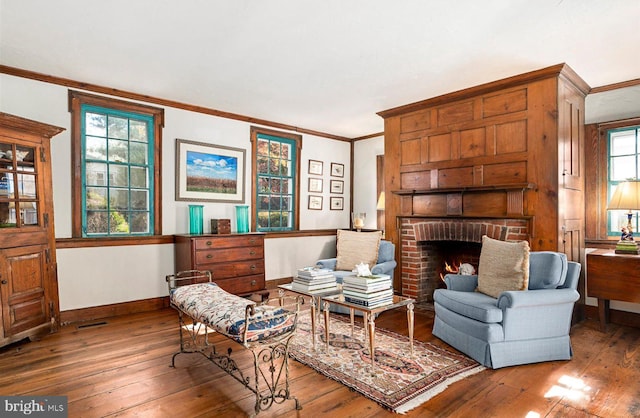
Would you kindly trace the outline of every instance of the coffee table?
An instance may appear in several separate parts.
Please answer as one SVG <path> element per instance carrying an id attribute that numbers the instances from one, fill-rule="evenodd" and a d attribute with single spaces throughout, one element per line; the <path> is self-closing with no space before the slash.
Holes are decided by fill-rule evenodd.
<path id="1" fill-rule="evenodd" d="M 349 308 L 352 331 L 352 335 L 354 331 L 354 311 L 358 311 L 362 312 L 364 321 L 365 340 L 368 339 L 371 359 L 372 370 L 375 370 L 375 321 L 376 315 L 385 311 L 405 306 L 407 307 L 407 317 L 411 356 L 413 356 L 414 306 L 415 300 L 410 298 L 394 295 L 391 303 L 384 305 L 371 308 L 348 302 L 344 298 L 344 294 L 340 293 L 322 297 L 324 312 L 325 331 L 326 349 L 329 350 L 329 339 L 330 333 L 329 328 L 329 307 L 331 303 Z"/>
<path id="2" fill-rule="evenodd" d="M 321 300 L 323 297 L 337 294 L 341 294 L 341 289 L 338 287 L 313 291 L 305 291 L 293 288 L 292 284 L 290 283 L 277 286 L 280 292 L 289 291 L 296 294 L 309 297 L 311 301 L 311 320 L 312 332 L 311 330 L 313 347 L 315 350 L 316 342 L 316 316 L 320 314 L 317 309 L 321 304 Z"/>

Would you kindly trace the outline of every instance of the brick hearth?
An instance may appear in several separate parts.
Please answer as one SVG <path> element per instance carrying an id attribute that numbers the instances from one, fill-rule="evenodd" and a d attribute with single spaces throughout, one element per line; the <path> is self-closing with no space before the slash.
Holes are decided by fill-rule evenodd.
<path id="1" fill-rule="evenodd" d="M 495 239 L 510 241 L 529 240 L 529 223 L 527 219 L 480 219 L 420 218 L 410 217 L 401 219 L 401 266 L 402 294 L 420 301 L 433 301 L 433 292 L 438 286 L 440 280 L 438 276 L 443 262 L 443 256 L 435 248 L 439 242 L 463 242 L 480 244 L 483 234 Z"/>

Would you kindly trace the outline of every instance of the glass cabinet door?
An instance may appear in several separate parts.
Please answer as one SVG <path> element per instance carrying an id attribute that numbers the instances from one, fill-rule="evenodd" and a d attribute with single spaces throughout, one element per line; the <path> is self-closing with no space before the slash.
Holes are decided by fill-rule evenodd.
<path id="1" fill-rule="evenodd" d="M 38 211 L 39 207 L 39 199 L 37 185 L 37 168 L 35 164 L 36 148 L 32 147 L 0 142 L 0 228 L 18 228 L 26 226 L 38 225 L 39 221 Z"/>

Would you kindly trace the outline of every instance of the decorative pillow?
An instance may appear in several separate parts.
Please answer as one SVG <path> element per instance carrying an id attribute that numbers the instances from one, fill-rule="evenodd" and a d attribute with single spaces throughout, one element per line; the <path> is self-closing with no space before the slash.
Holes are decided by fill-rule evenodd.
<path id="1" fill-rule="evenodd" d="M 379 246 L 382 234 L 382 231 L 368 232 L 361 232 L 342 230 L 337 230 L 337 255 L 336 270 L 344 270 L 351 271 L 355 268 L 356 264 L 362 263 L 369 264 L 369 268 L 373 268 L 377 261 Z"/>
<path id="2" fill-rule="evenodd" d="M 479 263 L 478 272 L 478 284 L 477 291 L 496 298 L 504 291 L 511 290 L 527 290 L 529 277 L 529 253 L 530 249 L 527 241 L 515 242 L 502 241 L 489 238 L 486 235 L 482 237 L 482 246 Z"/>

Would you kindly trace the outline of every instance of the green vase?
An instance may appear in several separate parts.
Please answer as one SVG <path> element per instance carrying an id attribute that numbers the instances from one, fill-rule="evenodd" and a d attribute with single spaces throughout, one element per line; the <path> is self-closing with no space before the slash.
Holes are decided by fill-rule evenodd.
<path id="1" fill-rule="evenodd" d="M 189 205 L 190 232 L 192 234 L 198 235 L 203 234 L 203 205 Z"/>

